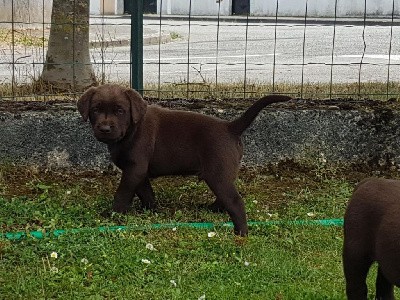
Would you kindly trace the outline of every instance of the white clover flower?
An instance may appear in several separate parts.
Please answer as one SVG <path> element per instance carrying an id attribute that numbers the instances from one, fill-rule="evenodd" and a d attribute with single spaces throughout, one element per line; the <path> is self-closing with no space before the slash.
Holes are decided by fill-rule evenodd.
<path id="1" fill-rule="evenodd" d="M 279 214 L 277 213 L 267 213 L 267 216 L 270 218 L 278 218 L 279 216 Z"/>
<path id="2" fill-rule="evenodd" d="M 54 251 L 52 253 L 51 251 L 50 257 L 56 259 L 58 258 L 58 253 Z"/>
<path id="3" fill-rule="evenodd" d="M 173 231 L 177 231 L 177 227 L 173 227 L 172 230 Z"/>
<path id="4" fill-rule="evenodd" d="M 245 261 L 244 264 L 245 266 L 249 266 L 251 264 L 249 262 Z"/>
<path id="5" fill-rule="evenodd" d="M 316 214 L 312 212 L 308 212 L 307 215 L 309 217 L 314 217 L 315 215 Z"/>
<path id="6" fill-rule="evenodd" d="M 204 294 L 197 299 L 199 300 L 205 300 L 206 298 L 205 294 Z"/>
<path id="7" fill-rule="evenodd" d="M 142 259 L 141 262 L 145 264 L 149 264 L 152 262 L 150 260 L 146 259 Z"/>
<path id="8" fill-rule="evenodd" d="M 256 200 L 251 201 L 255 204 L 257 204 L 259 202 Z"/>
<path id="9" fill-rule="evenodd" d="M 216 232 L 209 232 L 208 235 L 209 238 L 215 237 L 216 236 Z"/>
<path id="10" fill-rule="evenodd" d="M 153 251 L 156 250 L 152 244 L 151 243 L 147 243 L 146 245 L 146 249 L 151 250 L 149 251 Z"/>
<path id="11" fill-rule="evenodd" d="M 67 195 L 70 195 L 71 193 L 70 189 L 69 191 L 68 189 L 66 192 Z"/>
<path id="12" fill-rule="evenodd" d="M 87 260 L 89 259 L 83 258 L 81 259 L 81 263 L 86 264 L 84 265 L 88 264 L 89 261 Z"/>
<path id="13" fill-rule="evenodd" d="M 175 280 L 170 280 L 170 283 L 175 287 L 177 287 L 177 282 L 176 284 Z"/>
<path id="14" fill-rule="evenodd" d="M 319 161 L 323 164 L 325 164 L 327 161 L 325 157 L 324 153 L 320 153 L 320 156 Z"/>

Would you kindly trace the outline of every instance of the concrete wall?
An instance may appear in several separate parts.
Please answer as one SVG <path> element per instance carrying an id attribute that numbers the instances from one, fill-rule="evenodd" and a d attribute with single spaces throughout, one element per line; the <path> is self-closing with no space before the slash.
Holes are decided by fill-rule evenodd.
<path id="1" fill-rule="evenodd" d="M 14 22 L 37 23 L 38 27 L 44 22 L 50 24 L 52 0 L 14 0 Z M 211 15 L 218 16 L 218 11 L 221 16 L 231 15 L 232 9 L 232 0 L 192 0 L 191 7 L 191 15 Z M 108 14 L 123 14 L 124 10 L 124 0 L 90 0 L 90 14 L 97 15 Z M 307 7 L 309 17 L 333 17 L 335 10 L 335 0 L 308 0 Z M 278 16 L 305 16 L 306 0 L 278 0 Z M 338 0 L 337 14 L 342 17 L 347 16 L 363 16 L 364 12 L 364 0 Z M 163 15 L 189 15 L 189 0 L 163 0 L 161 11 Z M 255 0 L 250 0 L 250 7 L 251 15 L 260 16 L 275 16 L 277 1 Z M 380 16 L 391 15 L 393 0 L 367 0 L 367 14 L 371 16 Z M 12 0 L 0 0 L 0 22 L 11 22 L 12 18 Z M 395 14 L 400 15 L 400 5 L 399 1 L 395 1 Z M 160 8 L 161 0 L 157 0 L 157 13 L 160 13 Z"/>
<path id="2" fill-rule="evenodd" d="M 90 0 L 90 14 L 97 15 L 119 15 L 124 13 L 124 1 L 122 0 Z"/>
<path id="3" fill-rule="evenodd" d="M 253 124 L 244 134 L 245 155 L 242 161 L 248 165 L 259 165 L 274 164 L 287 160 L 310 164 L 320 164 L 322 158 L 332 165 L 347 166 L 354 164 L 374 168 L 398 168 L 400 164 L 400 112 L 396 109 L 376 108 L 341 110 L 332 106 L 320 109 L 301 109 L 299 104 L 296 109 L 282 108 L 268 108 L 263 110 Z M 95 140 L 88 123 L 83 123 L 72 105 L 71 108 L 64 110 L 56 107 L 53 111 L 29 111 L 17 113 L 0 112 L 0 163 L 9 162 L 17 164 L 27 164 L 44 166 L 50 168 L 65 168 L 76 167 L 88 169 L 106 169 L 110 164 L 106 146 Z M 210 109 L 200 111 L 227 119 L 232 119 L 242 112 L 231 109 Z"/>
<path id="4" fill-rule="evenodd" d="M 189 15 L 189 7 L 191 15 L 213 15 L 217 16 L 219 11 L 219 14 L 223 16 L 230 15 L 232 10 L 232 0 L 192 0 L 190 8 L 190 1 L 186 0 L 163 0 L 161 12 L 163 15 L 168 14 L 185 15 Z M 157 13 L 160 13 L 161 0 L 157 0 Z"/>
<path id="5" fill-rule="evenodd" d="M 43 23 L 50 23 L 51 19 L 52 0 L 14 0 L 16 1 L 6 0 L 0 0 L 0 22 L 11 22 L 12 20 L 15 22 L 30 23 L 34 23 L 33 26 L 37 27 L 41 27 Z M 14 2 L 14 8 L 12 5 L 13 1 Z M 11 15 L 14 13 L 14 16 Z M 16 25 L 19 26 L 19 24 Z"/>
<path id="6" fill-rule="evenodd" d="M 220 16 L 231 15 L 232 9 L 232 0 L 192 0 L 191 15 L 218 15 L 219 3 L 220 5 Z M 307 5 L 308 16 L 313 17 L 333 17 L 335 13 L 335 0 L 308 0 Z M 305 16 L 306 0 L 278 0 L 278 16 Z M 364 16 L 364 0 L 337 0 L 337 15 L 342 17 L 349 16 Z M 250 0 L 250 14 L 257 16 L 275 16 L 276 12 L 277 0 Z M 190 1 L 186 0 L 162 0 L 162 14 L 185 15 L 189 15 L 189 5 Z M 367 15 L 374 16 L 391 15 L 393 0 L 367 0 Z M 399 2 L 395 1 L 395 14 L 399 15 Z M 160 14 L 160 6 L 161 0 L 158 0 L 157 7 Z"/>
<path id="7" fill-rule="evenodd" d="M 32 25 L 38 27 L 45 23 L 51 23 L 52 0 L 14 0 L 14 22 L 21 22 L 30 24 L 33 23 L 38 23 Z M 124 14 L 124 0 L 90 0 L 90 14 L 97 15 L 102 15 L 104 10 L 104 14 Z M 13 9 L 11 0 L 0 0 L 0 22 L 11 22 Z"/>
<path id="8" fill-rule="evenodd" d="M 313 17 L 333 17 L 335 14 L 335 0 L 278 0 L 278 16 L 304 16 L 306 11 L 306 1 L 307 3 L 307 15 Z M 363 16 L 365 8 L 365 0 L 337 0 L 337 15 L 341 17 L 350 16 Z M 366 0 L 366 10 L 368 15 L 373 16 L 392 15 L 393 0 Z M 252 15 L 260 16 L 264 15 L 271 16 L 275 16 L 276 13 L 277 1 L 254 0 L 250 0 L 250 9 Z M 395 1 L 395 14 L 399 15 L 399 1 Z"/>
<path id="9" fill-rule="evenodd" d="M 101 0 L 90 0 L 90 14 L 93 15 L 101 15 Z"/>

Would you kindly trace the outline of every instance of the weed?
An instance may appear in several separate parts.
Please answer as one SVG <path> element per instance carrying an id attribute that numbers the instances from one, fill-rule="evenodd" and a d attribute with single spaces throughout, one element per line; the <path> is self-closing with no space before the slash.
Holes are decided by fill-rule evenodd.
<path id="1" fill-rule="evenodd" d="M 305 99 L 349 98 L 353 100 L 369 99 L 384 100 L 398 97 L 399 82 L 392 82 L 387 85 L 386 83 L 376 82 L 360 83 L 360 87 L 361 93 L 358 93 L 359 87 L 358 83 L 333 84 L 333 85 L 320 83 L 316 84 L 310 83 L 303 84 L 303 95 L 298 94 L 301 89 L 301 84 L 288 83 L 268 84 L 260 82 L 246 83 L 246 86 L 243 82 L 221 83 L 216 84 L 213 82 L 208 82 L 201 72 L 201 66 L 195 69 L 201 78 L 201 82 L 193 82 L 189 83 L 185 82 L 178 83 L 162 84 L 160 87 L 156 84 L 149 84 L 145 86 L 145 95 L 154 98 L 199 98 L 222 99 L 249 98 L 257 98 L 273 92 L 278 93 L 287 94 Z"/>
<path id="2" fill-rule="evenodd" d="M 182 39 L 183 37 L 182 35 L 176 32 L 172 31 L 171 33 L 170 31 L 170 36 L 172 40 Z"/>
<path id="3" fill-rule="evenodd" d="M 44 37 L 42 30 L 28 29 L 21 29 L 12 31 L 11 29 L 0 28 L 0 44 L 10 45 L 13 41 L 15 46 L 38 47 L 42 47 L 46 46 L 48 41 L 47 37 Z"/>
<path id="4" fill-rule="evenodd" d="M 146 84 L 144 88 L 144 96 L 151 98 L 170 99 L 178 98 L 185 99 L 208 99 L 227 100 L 247 98 L 258 98 L 272 92 L 291 95 L 295 97 L 301 97 L 304 99 L 324 99 L 335 98 L 354 100 L 360 100 L 369 99 L 380 100 L 397 99 L 400 86 L 400 82 L 391 82 L 389 85 L 389 95 L 387 90 L 388 84 L 377 82 L 361 83 L 361 94 L 358 93 L 358 83 L 332 84 L 332 93 L 329 92 L 331 87 L 329 84 L 303 84 L 303 95 L 297 94 L 301 89 L 301 85 L 292 83 L 267 84 L 263 83 L 247 83 L 245 88 L 244 82 L 220 83 L 216 84 L 208 81 L 201 72 L 201 64 L 199 68 L 194 67 L 202 81 L 198 82 L 185 82 L 157 84 Z M 0 98 L 9 99 L 23 97 L 24 100 L 42 100 L 73 99 L 78 98 L 80 94 L 72 92 L 66 93 L 61 93 L 49 87 L 44 88 L 44 86 L 37 78 L 33 77 L 32 83 L 20 84 L 0 83 Z M 130 83 L 118 81 L 119 82 L 112 82 L 128 87 Z M 106 84 L 106 80 L 102 74 L 97 80 Z"/>

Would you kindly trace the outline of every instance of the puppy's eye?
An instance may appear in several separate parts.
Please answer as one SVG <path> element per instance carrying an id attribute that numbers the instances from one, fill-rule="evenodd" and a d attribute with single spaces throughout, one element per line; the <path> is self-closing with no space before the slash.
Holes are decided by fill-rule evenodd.
<path id="1" fill-rule="evenodd" d="M 92 107 L 92 111 L 94 114 L 98 114 L 100 111 L 98 107 L 94 107 L 93 109 Z"/>
<path id="2" fill-rule="evenodd" d="M 124 109 L 120 108 L 119 107 L 116 111 L 116 115 L 117 114 L 121 115 L 125 113 Z"/>

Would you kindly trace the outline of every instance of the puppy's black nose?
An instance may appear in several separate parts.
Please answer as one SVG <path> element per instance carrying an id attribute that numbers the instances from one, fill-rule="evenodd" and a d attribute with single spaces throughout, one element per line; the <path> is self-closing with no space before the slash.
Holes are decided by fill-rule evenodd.
<path id="1" fill-rule="evenodd" d="M 110 133 L 112 128 L 111 127 L 110 125 L 101 125 L 100 127 L 99 125 L 99 130 L 103 133 Z"/>

